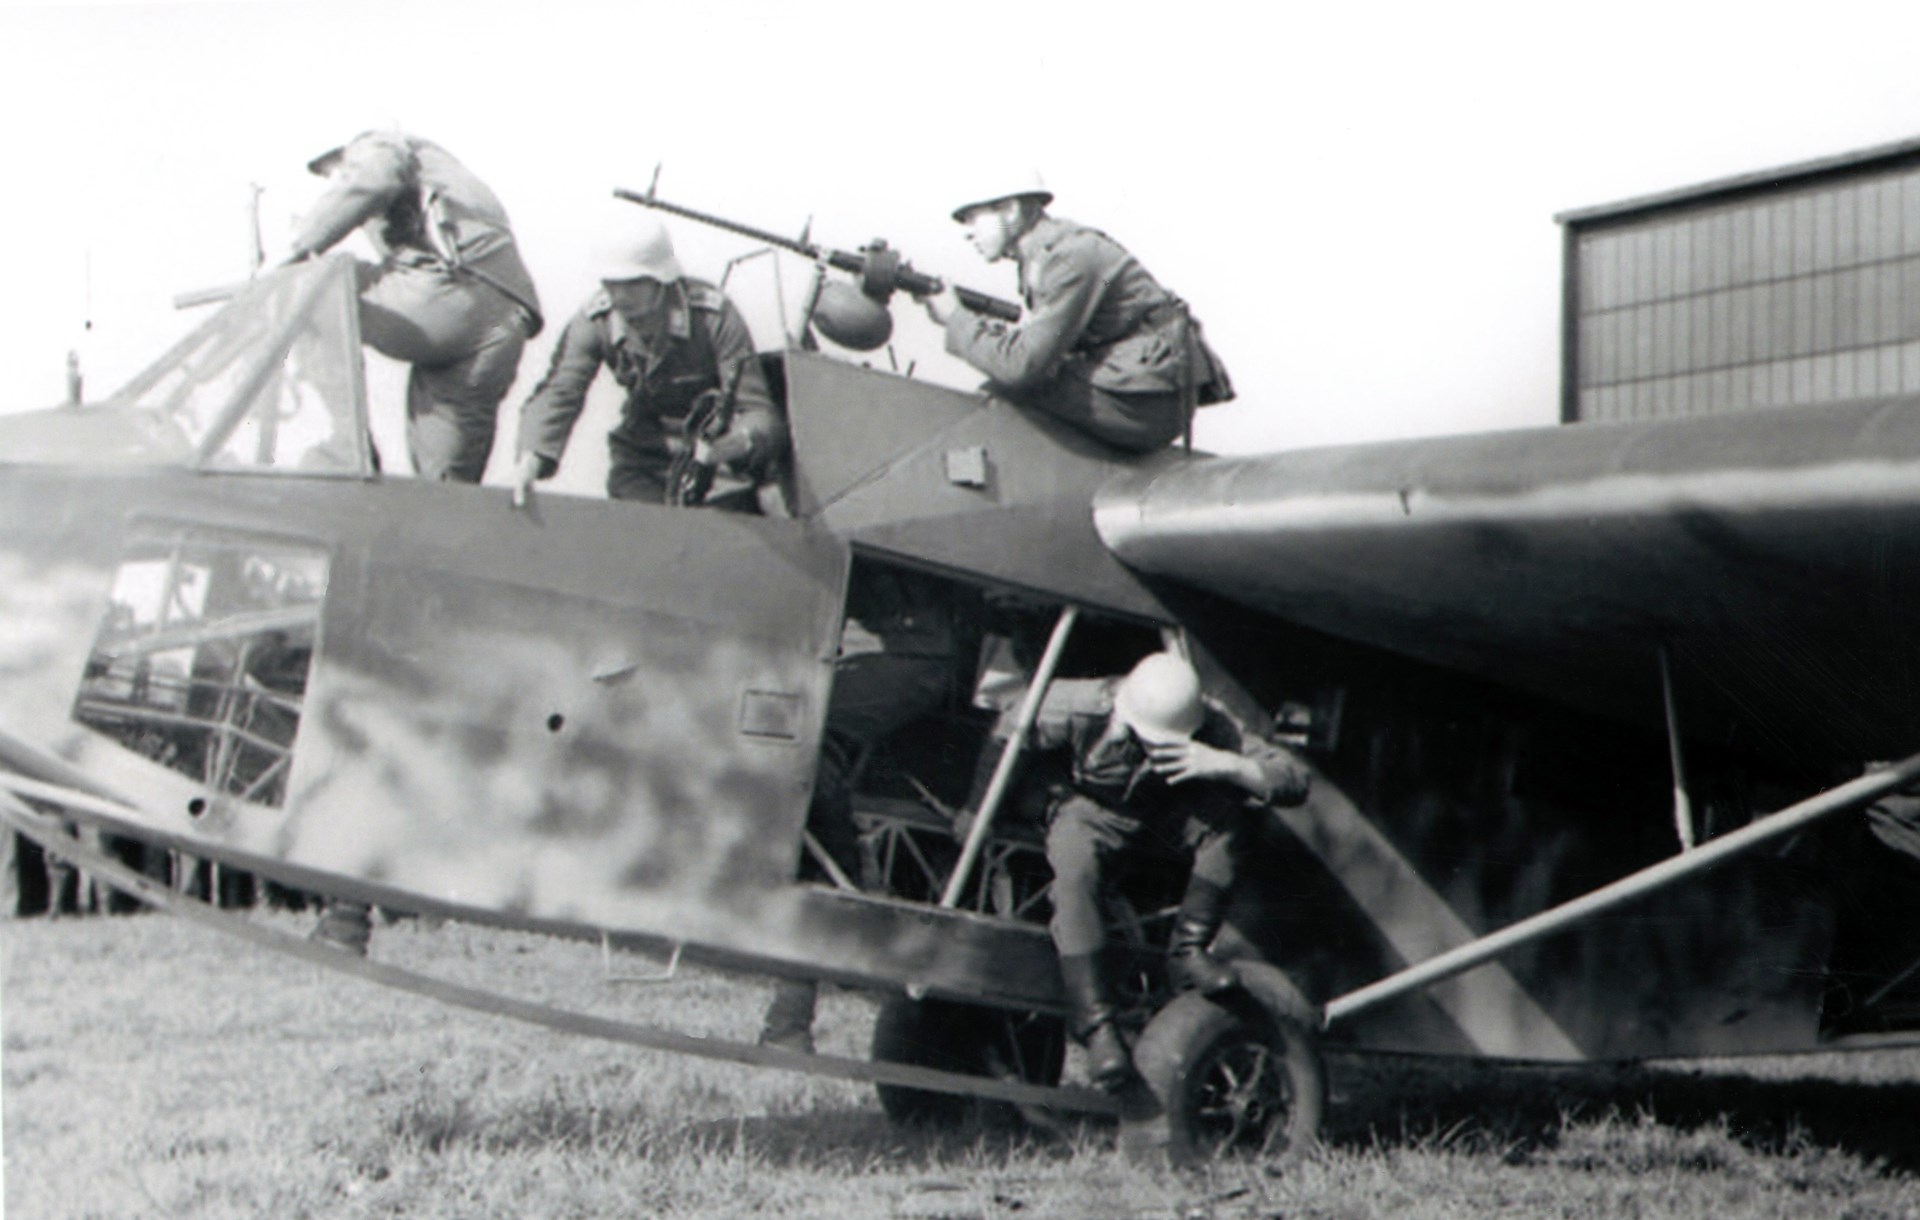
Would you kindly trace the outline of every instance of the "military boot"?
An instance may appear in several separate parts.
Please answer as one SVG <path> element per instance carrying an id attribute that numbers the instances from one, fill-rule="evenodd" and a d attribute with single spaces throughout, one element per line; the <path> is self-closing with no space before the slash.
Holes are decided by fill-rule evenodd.
<path id="1" fill-rule="evenodd" d="M 776 982 L 773 996 L 766 1011 L 758 1040 L 758 1044 L 812 1055 L 815 1049 L 812 1032 L 819 986 L 812 980 L 782 980 Z"/>
<path id="2" fill-rule="evenodd" d="M 1228 965 L 1211 956 L 1207 951 L 1223 922 L 1227 894 L 1223 888 L 1209 881 L 1196 879 L 1190 882 L 1171 932 L 1167 954 L 1168 979 L 1176 992 L 1195 990 L 1207 996 L 1219 995 L 1237 986 L 1237 977 Z"/>
<path id="3" fill-rule="evenodd" d="M 1098 954 L 1061 956 L 1060 964 L 1070 1009 L 1069 1018 L 1071 1035 L 1087 1050 L 1090 1077 L 1097 1088 L 1112 1092 L 1121 1089 L 1133 1075 L 1133 1067 L 1127 1046 L 1117 1027 L 1117 1016 Z"/>

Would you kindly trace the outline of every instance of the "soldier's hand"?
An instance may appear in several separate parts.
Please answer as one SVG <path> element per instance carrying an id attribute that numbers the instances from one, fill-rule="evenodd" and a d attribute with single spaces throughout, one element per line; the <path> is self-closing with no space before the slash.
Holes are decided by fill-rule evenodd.
<path id="1" fill-rule="evenodd" d="M 1196 740 L 1190 739 L 1171 743 L 1147 743 L 1151 769 L 1172 785 L 1195 780 L 1237 780 L 1242 773 L 1246 761 L 1238 753 L 1209 746 Z"/>
<path id="2" fill-rule="evenodd" d="M 940 291 L 916 298 L 936 325 L 944 327 L 953 313 L 960 305 L 957 294 L 952 287 L 943 284 Z"/>
<path id="3" fill-rule="evenodd" d="M 511 492 L 511 503 L 514 508 L 522 508 L 527 504 L 533 483 L 537 480 L 541 466 L 541 458 L 537 453 L 530 452 L 521 454 L 516 464 L 513 477 L 514 481 Z"/>

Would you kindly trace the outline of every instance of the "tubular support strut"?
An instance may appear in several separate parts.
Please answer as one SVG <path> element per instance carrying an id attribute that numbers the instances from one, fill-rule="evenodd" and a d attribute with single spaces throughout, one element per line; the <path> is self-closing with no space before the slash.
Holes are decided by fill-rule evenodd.
<path id="1" fill-rule="evenodd" d="M 1662 688 L 1673 784 L 1673 813 L 1678 839 L 1683 849 L 1692 850 L 1697 843 L 1685 764 L 1685 760 L 1668 649 L 1663 643 L 1657 651 Z"/>
<path id="2" fill-rule="evenodd" d="M 985 843 L 994 818 L 1009 786 L 1016 766 L 1077 617 L 1077 607 L 1068 606 L 1061 611 L 1034 676 L 1025 694 L 1014 731 L 1004 747 L 962 851 L 940 900 L 940 907 L 951 908 L 957 904 Z"/>
<path id="3" fill-rule="evenodd" d="M 347 953 L 269 928 L 178 893 L 63 834 L 56 819 L 35 812 L 5 790 L 18 787 L 19 777 L 0 770 L 0 821 L 102 880 L 149 905 L 264 948 L 389 987 L 489 1015 L 510 1018 L 562 1032 L 690 1056 L 851 1080 L 962 1094 L 1050 1109 L 1111 1115 L 1120 1114 L 1120 1102 L 1106 1094 L 1077 1086 L 1053 1086 L 918 1067 L 909 1064 L 813 1054 L 701 1036 L 561 1009 L 463 985 Z M 47 791 L 53 785 L 33 785 L 42 789 L 33 799 L 61 803 Z"/>
<path id="4" fill-rule="evenodd" d="M 1323 1021 L 1327 1025 L 1415 990 L 1473 968 L 1510 949 L 1553 934 L 1582 919 L 1625 904 L 1702 871 L 1769 840 L 1779 838 L 1829 816 L 1860 809 L 1880 797 L 1920 780 L 1920 753 L 1888 768 L 1861 776 L 1585 894 L 1435 956 L 1327 1002 Z"/>

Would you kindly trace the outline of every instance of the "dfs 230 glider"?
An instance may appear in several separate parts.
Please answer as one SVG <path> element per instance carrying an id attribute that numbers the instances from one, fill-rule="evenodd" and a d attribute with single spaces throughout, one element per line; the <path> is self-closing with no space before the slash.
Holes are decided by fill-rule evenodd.
<path id="1" fill-rule="evenodd" d="M 1322 1047 L 1553 1062 L 1782 1051 L 1913 1039 L 1920 1030 L 1920 935 L 1903 857 L 1861 812 L 1920 778 L 1920 403 L 1879 400 L 1690 420 L 1564 427 L 1219 459 L 1173 451 L 1133 460 L 995 401 L 874 370 L 799 344 L 764 357 L 792 424 L 790 517 L 541 496 L 517 510 L 503 491 L 380 475 L 370 449 L 351 264 L 337 257 L 267 273 L 110 400 L 0 419 L 0 808 L 17 830 L 147 900 L 380 982 L 562 1029 L 675 1051 L 872 1081 L 895 1116 L 948 1117 L 979 1108 L 1119 1114 L 1142 1147 L 1201 1157 L 1241 1143 L 1278 1158 L 1310 1145 L 1323 1108 Z M 1243 984 L 1222 997 L 1167 996 L 1156 965 L 1180 876 L 1132 876 L 1112 908 L 1113 938 L 1138 950 L 1131 1028 L 1144 1088 L 1121 1098 L 1064 1082 L 1063 1008 L 1038 829 L 1020 810 L 1016 744 L 976 817 L 955 823 L 995 714 L 968 697 L 860 759 L 854 793 L 870 877 L 799 882 L 803 830 L 850 581 L 905 568 L 988 606 L 977 672 L 1030 695 L 1055 677 L 1115 674 L 1170 640 L 1194 657 L 1216 701 L 1249 728 L 1292 745 L 1314 774 L 1307 803 L 1262 814 L 1257 862 L 1218 945 Z M 863 989 L 883 997 L 871 1061 L 706 1039 L 527 1004 L 362 960 L 184 900 L 92 848 L 121 836 L 325 895 Z"/>

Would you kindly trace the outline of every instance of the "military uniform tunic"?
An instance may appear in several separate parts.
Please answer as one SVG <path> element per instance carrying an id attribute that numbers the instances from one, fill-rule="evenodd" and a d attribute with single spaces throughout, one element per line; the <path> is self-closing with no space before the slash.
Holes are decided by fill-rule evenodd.
<path id="1" fill-rule="evenodd" d="M 602 289 L 569 321 L 555 349 L 548 372 L 522 408 L 518 449 L 541 457 L 541 477 L 550 476 L 561 459 L 592 382 L 603 364 L 627 393 L 619 425 L 610 433 L 609 497 L 663 502 L 679 424 L 702 392 L 720 387 L 724 378 L 734 378 L 734 420 L 728 432 L 745 452 L 736 465 L 759 474 L 786 449 L 787 429 L 754 350 L 751 334 L 738 311 L 717 286 L 684 278 L 671 287 L 656 326 L 641 330 L 614 308 L 607 290 Z"/>
<path id="2" fill-rule="evenodd" d="M 383 261 L 358 266 L 361 337 L 378 352 L 411 364 L 408 385 L 409 446 L 414 468 L 424 478 L 479 482 L 494 439 L 498 406 L 514 380 L 525 340 L 539 332 L 542 322 L 536 290 L 517 249 L 506 212 L 492 191 L 439 145 L 400 132 L 368 132 L 344 146 L 333 184 L 303 220 L 294 242 L 295 257 L 324 251 L 362 225 Z"/>
<path id="3" fill-rule="evenodd" d="M 1221 402 L 1232 395 L 1224 370 L 1199 339 L 1183 304 L 1159 284 L 1133 256 L 1105 234 L 1071 221 L 1043 215 L 1014 245 L 1026 315 L 1017 326 L 960 308 L 947 321 L 946 348 L 988 376 L 994 393 L 1067 421 L 1118 447 L 1139 452 L 1157 448 L 1183 434 L 1192 402 Z"/>
<path id="4" fill-rule="evenodd" d="M 1064 755 L 1068 777 L 1055 791 L 1046 839 L 1046 856 L 1054 874 L 1052 934 L 1062 956 L 1094 953 L 1104 940 L 1099 896 L 1108 864 L 1118 856 L 1176 857 L 1191 853 L 1193 875 L 1228 891 L 1233 883 L 1249 802 L 1291 805 L 1306 800 L 1310 776 L 1287 749 L 1243 732 L 1222 710 L 1209 704 L 1194 740 L 1257 760 L 1261 776 L 1260 790 L 1252 793 L 1227 780 L 1197 779 L 1173 786 L 1151 770 L 1146 748 L 1113 712 L 1119 678 L 1057 680 L 1048 686 L 1029 736 L 1032 751 Z"/>

